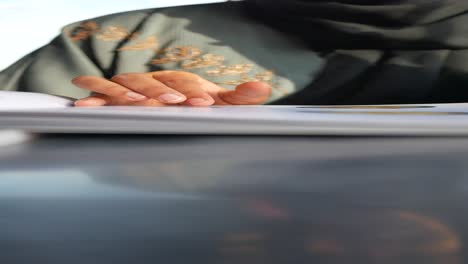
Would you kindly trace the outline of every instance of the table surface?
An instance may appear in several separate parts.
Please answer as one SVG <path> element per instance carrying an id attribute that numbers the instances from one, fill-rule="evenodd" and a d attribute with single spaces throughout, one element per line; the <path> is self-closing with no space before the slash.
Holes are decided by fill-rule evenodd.
<path id="1" fill-rule="evenodd" d="M 209 136 L 37 135 L 24 142 L 0 146 L 0 259 L 12 263 L 207 263 L 446 263 L 465 263 L 468 233 L 466 204 L 468 191 L 468 138 L 296 137 Z"/>

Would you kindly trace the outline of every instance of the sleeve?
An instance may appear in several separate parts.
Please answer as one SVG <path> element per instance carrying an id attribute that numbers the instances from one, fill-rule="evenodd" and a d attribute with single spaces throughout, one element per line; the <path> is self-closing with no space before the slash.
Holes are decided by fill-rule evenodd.
<path id="1" fill-rule="evenodd" d="M 61 34 L 54 39 L 48 44 L 40 48 L 21 59 L 0 73 L 1 90 L 20 91 L 35 92 L 51 94 L 76 98 L 86 96 L 88 92 L 74 87 L 69 81 L 75 76 L 84 74 L 101 76 L 102 72 L 87 52 L 80 47 L 70 36 L 66 29 L 70 27 L 65 27 Z"/>
<path id="2" fill-rule="evenodd" d="M 323 60 L 304 43 L 258 22 L 246 15 L 242 2 L 227 2 L 221 3 L 135 11 L 111 15 L 77 23 L 64 27 L 60 35 L 50 43 L 22 59 L 0 74 L 0 83 L 5 86 L 1 89 L 44 93 L 77 98 L 85 97 L 90 93 L 71 85 L 70 80 L 79 75 L 91 75 L 109 78 L 116 74 L 128 72 L 144 72 L 170 70 L 191 72 L 228 89 L 233 89 L 239 84 L 250 81 L 263 81 L 269 83 L 274 88 L 268 104 L 302 89 L 315 79 L 322 67 Z"/>
<path id="3" fill-rule="evenodd" d="M 143 11 L 126 14 L 113 15 L 75 23 L 65 26 L 59 35 L 48 44 L 27 55 L 0 73 L 1 90 L 32 92 L 44 93 L 75 98 L 81 98 L 89 95 L 89 91 L 77 88 L 70 81 L 78 75 L 88 75 L 108 77 L 114 75 L 113 65 L 118 56 L 117 52 L 113 52 L 120 43 L 131 38 L 134 30 L 149 13 Z M 114 21 L 122 22 L 120 27 L 114 26 L 105 26 Z"/>

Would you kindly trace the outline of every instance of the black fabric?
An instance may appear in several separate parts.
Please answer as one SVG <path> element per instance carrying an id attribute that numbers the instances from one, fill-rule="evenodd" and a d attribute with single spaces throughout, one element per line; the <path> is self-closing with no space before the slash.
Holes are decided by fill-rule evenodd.
<path id="1" fill-rule="evenodd" d="M 342 0 L 335 1 L 317 0 L 251 0 L 252 4 L 257 8 L 262 17 L 279 28 L 295 33 L 308 41 L 313 47 L 344 49 L 344 48 L 357 49 L 371 48 L 380 49 L 439 49 L 443 48 L 456 49 L 468 48 L 468 1 L 464 0 Z"/>
<path id="2" fill-rule="evenodd" d="M 468 0 L 281 0 L 246 0 L 251 14 L 277 29 L 290 33 L 308 43 L 312 49 L 324 52 L 327 63 L 319 79 L 302 92 L 279 103 L 292 104 L 356 104 L 456 102 L 468 101 L 468 11 Z"/>

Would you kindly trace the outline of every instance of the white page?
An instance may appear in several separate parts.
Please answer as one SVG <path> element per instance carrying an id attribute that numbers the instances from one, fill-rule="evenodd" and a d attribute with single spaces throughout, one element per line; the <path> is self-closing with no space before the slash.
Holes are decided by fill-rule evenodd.
<path id="1" fill-rule="evenodd" d="M 78 133 L 143 133 L 160 134 L 164 133 L 177 134 L 258 134 L 349 135 L 363 134 L 368 135 L 403 135 L 407 134 L 416 135 L 468 135 L 468 104 L 410 105 L 356 106 L 225 106 L 199 107 L 184 107 L 180 106 L 164 107 L 143 107 L 119 106 L 84 108 L 68 107 L 70 100 L 47 95 L 9 92 L 0 92 L 0 129 L 20 129 L 33 132 Z"/>
<path id="2" fill-rule="evenodd" d="M 22 110 L 29 109 L 52 108 L 62 108 L 66 107 L 71 106 L 72 102 L 70 99 L 45 94 L 24 92 L 0 91 L 0 110 Z"/>
<path id="3" fill-rule="evenodd" d="M 0 112 L 0 129 L 19 129 L 32 132 L 51 133 L 122 133 L 133 134 L 137 133 L 154 134 L 227 134 L 272 135 L 468 135 L 468 111 L 465 106 L 448 105 L 431 107 L 407 107 L 403 109 L 379 108 L 370 110 L 368 106 L 361 108 L 337 108 L 298 106 L 239 106 L 195 108 L 191 107 L 120 107 L 76 108 L 72 107 L 57 109 L 50 108 L 38 109 L 4 110 Z"/>

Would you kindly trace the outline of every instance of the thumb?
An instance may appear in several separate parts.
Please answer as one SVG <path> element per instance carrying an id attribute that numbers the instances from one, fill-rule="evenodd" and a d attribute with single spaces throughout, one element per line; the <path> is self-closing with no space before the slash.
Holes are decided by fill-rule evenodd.
<path id="1" fill-rule="evenodd" d="M 235 90 L 225 90 L 219 91 L 218 96 L 224 101 L 229 104 L 236 105 L 252 105 L 261 104 L 267 101 L 270 96 L 271 92 L 271 87 L 267 83 L 261 82 L 247 82 L 237 86 Z"/>

